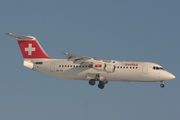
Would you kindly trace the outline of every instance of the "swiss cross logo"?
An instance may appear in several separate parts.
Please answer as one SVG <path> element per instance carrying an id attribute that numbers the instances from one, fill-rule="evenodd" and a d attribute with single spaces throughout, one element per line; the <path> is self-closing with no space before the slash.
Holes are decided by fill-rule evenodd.
<path id="1" fill-rule="evenodd" d="M 21 52 L 23 56 L 23 58 L 49 58 L 47 54 L 45 53 L 43 49 L 37 41 L 38 40 L 19 40 L 18 42 Z"/>
<path id="2" fill-rule="evenodd" d="M 28 55 L 32 55 L 32 52 L 36 50 L 36 48 L 31 46 L 33 45 L 32 44 L 28 44 L 28 47 L 25 48 L 25 51 L 28 52 Z"/>

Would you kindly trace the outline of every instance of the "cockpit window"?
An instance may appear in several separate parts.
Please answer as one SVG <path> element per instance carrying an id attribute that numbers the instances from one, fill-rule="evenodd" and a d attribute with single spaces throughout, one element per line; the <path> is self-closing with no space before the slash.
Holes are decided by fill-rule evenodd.
<path id="1" fill-rule="evenodd" d="M 164 68 L 160 67 L 161 70 L 164 70 Z"/>
<path id="2" fill-rule="evenodd" d="M 156 70 L 165 70 L 161 67 L 153 66 L 153 69 Z"/>

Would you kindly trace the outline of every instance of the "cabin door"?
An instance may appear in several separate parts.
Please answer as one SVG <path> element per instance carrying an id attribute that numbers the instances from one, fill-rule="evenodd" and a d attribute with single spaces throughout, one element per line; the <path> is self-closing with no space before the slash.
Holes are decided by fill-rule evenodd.
<path id="1" fill-rule="evenodd" d="M 143 68 L 142 72 L 143 74 L 147 74 L 148 70 L 148 66 L 146 65 L 144 65 Z"/>
<path id="2" fill-rule="evenodd" d="M 55 71 L 55 63 L 51 63 L 50 66 L 50 71 L 53 72 Z"/>

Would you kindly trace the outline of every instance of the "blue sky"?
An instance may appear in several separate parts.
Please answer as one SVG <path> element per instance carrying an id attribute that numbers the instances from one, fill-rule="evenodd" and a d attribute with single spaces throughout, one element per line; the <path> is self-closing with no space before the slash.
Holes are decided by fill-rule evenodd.
<path id="1" fill-rule="evenodd" d="M 155 0 L 147 1 L 139 0 L 135 1 L 131 0 L 124 0 L 120 1 L 116 0 L 94 0 L 90 1 L 78 0 L 52 0 L 50 1 L 46 0 L 42 1 L 32 0 L 1 0 L 0 15 L 1 33 L 0 37 L 1 41 L 0 48 L 1 59 L 0 80 L 0 120 L 50 120 L 60 120 L 58 119 L 69 120 L 73 119 L 80 120 L 107 120 L 111 119 L 136 120 L 152 120 L 161 119 L 166 120 L 173 119 L 177 120 L 180 119 L 180 86 L 179 76 L 180 66 L 179 62 L 180 40 L 180 17 L 179 13 L 180 9 L 180 0 Z M 22 64 L 23 60 L 15 39 L 5 35 L 6 32 L 10 32 L 25 35 L 34 35 L 38 40 L 45 50 L 51 57 L 60 58 L 64 58 L 63 52 L 69 52 L 82 55 L 125 61 L 148 61 L 157 63 L 161 65 L 167 70 L 177 76 L 174 80 L 165 82 L 165 88 L 159 88 L 160 83 L 137 83 L 115 82 L 109 82 L 103 90 L 98 89 L 97 86 L 89 86 L 88 81 L 77 81 L 60 79 L 40 73 L 24 68 Z"/>

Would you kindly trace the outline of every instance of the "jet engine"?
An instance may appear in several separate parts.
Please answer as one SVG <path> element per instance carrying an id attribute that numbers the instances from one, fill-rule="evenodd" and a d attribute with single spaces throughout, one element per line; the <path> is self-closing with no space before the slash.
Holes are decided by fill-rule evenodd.
<path id="1" fill-rule="evenodd" d="M 104 70 L 109 73 L 111 73 L 115 71 L 115 65 L 111 64 L 105 64 L 105 69 Z"/>
<path id="2" fill-rule="evenodd" d="M 99 71 L 103 71 L 105 67 L 105 64 L 103 63 L 93 63 L 92 65 L 92 69 L 93 67 L 94 69 Z"/>

